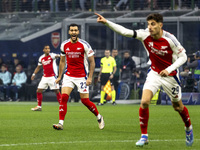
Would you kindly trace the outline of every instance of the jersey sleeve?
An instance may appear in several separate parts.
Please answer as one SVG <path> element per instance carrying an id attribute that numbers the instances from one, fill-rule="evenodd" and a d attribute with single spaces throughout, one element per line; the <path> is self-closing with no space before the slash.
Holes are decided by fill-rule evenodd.
<path id="1" fill-rule="evenodd" d="M 60 47 L 61 52 L 61 56 L 65 56 L 64 47 L 65 43 L 62 43 Z"/>
<path id="2" fill-rule="evenodd" d="M 133 35 L 134 38 L 139 40 L 142 41 L 148 36 L 149 36 L 149 32 L 148 29 L 140 29 L 138 30 L 134 30 L 134 37 Z"/>
<path id="3" fill-rule="evenodd" d="M 38 66 L 41 66 L 42 65 L 41 58 L 42 60 L 42 56 L 40 56 L 38 60 Z"/>
<path id="4" fill-rule="evenodd" d="M 171 42 L 170 41 L 170 46 L 174 52 L 178 55 L 183 52 L 184 54 L 186 51 L 182 45 L 180 43 L 173 34 L 167 33 L 166 36 L 167 37 L 169 38 Z"/>
<path id="5" fill-rule="evenodd" d="M 166 69 L 169 73 L 173 71 L 174 70 L 175 70 L 185 63 L 187 60 L 186 50 L 184 48 L 176 38 L 175 36 L 169 33 L 168 34 L 167 32 L 166 37 L 168 37 L 170 42 L 169 41 L 170 45 L 171 48 L 175 54 L 173 57 L 176 57 L 176 61 L 171 65 L 167 68 Z"/>
<path id="6" fill-rule="evenodd" d="M 91 47 L 90 44 L 85 41 L 84 44 L 85 53 L 87 57 L 90 57 L 94 55 L 94 52 Z"/>
<path id="7" fill-rule="evenodd" d="M 58 54 L 52 53 L 50 54 L 53 60 L 56 59 L 56 55 Z"/>
<path id="8" fill-rule="evenodd" d="M 115 23 L 108 20 L 107 21 L 105 25 L 107 26 L 112 30 L 123 36 L 130 37 L 134 37 L 135 35 L 133 34 L 135 34 L 134 30 L 128 29 L 120 25 Z"/>

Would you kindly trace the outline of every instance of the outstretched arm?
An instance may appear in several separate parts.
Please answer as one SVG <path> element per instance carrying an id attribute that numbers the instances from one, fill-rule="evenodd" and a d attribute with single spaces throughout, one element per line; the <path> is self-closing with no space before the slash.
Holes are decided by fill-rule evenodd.
<path id="1" fill-rule="evenodd" d="M 120 25 L 114 23 L 108 20 L 107 20 L 101 15 L 97 13 L 94 14 L 98 16 L 97 21 L 99 23 L 105 24 L 105 25 L 114 31 L 123 36 L 129 37 L 133 37 L 135 33 L 133 32 L 135 31 L 126 28 Z"/>

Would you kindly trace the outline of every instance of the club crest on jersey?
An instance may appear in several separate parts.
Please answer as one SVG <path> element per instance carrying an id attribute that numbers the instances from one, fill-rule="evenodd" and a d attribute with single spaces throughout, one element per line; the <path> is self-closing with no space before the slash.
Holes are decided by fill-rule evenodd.
<path id="1" fill-rule="evenodd" d="M 169 47 L 167 46 L 161 46 L 161 49 L 165 49 Z"/>
<path id="2" fill-rule="evenodd" d="M 51 35 L 51 42 L 54 48 L 57 48 L 59 46 L 60 42 L 60 33 L 58 32 L 53 32 Z"/>

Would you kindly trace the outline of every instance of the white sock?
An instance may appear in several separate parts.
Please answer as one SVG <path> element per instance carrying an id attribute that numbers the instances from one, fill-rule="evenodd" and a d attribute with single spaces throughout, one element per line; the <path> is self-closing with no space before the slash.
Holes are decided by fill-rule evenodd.
<path id="1" fill-rule="evenodd" d="M 59 120 L 59 124 L 63 125 L 64 124 L 64 120 Z"/>
<path id="2" fill-rule="evenodd" d="M 97 116 L 97 120 L 101 119 L 101 115 L 99 113 Z"/>
<path id="3" fill-rule="evenodd" d="M 142 137 L 144 135 L 148 137 L 148 134 L 141 134 Z"/>
<path id="4" fill-rule="evenodd" d="M 190 131 L 192 129 L 192 125 L 188 126 L 190 127 L 185 127 L 186 131 Z"/>

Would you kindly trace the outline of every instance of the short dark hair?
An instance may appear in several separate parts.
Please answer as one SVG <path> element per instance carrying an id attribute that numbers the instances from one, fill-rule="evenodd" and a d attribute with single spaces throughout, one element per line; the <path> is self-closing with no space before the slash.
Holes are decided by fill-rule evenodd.
<path id="1" fill-rule="evenodd" d="M 3 67 L 7 68 L 7 65 L 6 64 L 2 64 L 2 68 Z"/>
<path id="2" fill-rule="evenodd" d="M 46 43 L 43 47 L 43 49 L 47 46 L 51 47 L 47 44 Z"/>
<path id="3" fill-rule="evenodd" d="M 161 14 L 157 13 L 153 13 L 148 15 L 146 20 L 148 21 L 151 20 L 156 20 L 154 21 L 159 22 L 163 23 L 163 16 Z"/>
<path id="4" fill-rule="evenodd" d="M 129 50 L 125 50 L 124 53 L 125 54 L 126 53 L 130 54 L 130 51 Z"/>
<path id="5" fill-rule="evenodd" d="M 79 30 L 79 26 L 77 24 L 73 23 L 69 25 L 69 30 L 70 28 L 70 27 L 74 27 L 77 26 Z"/>

